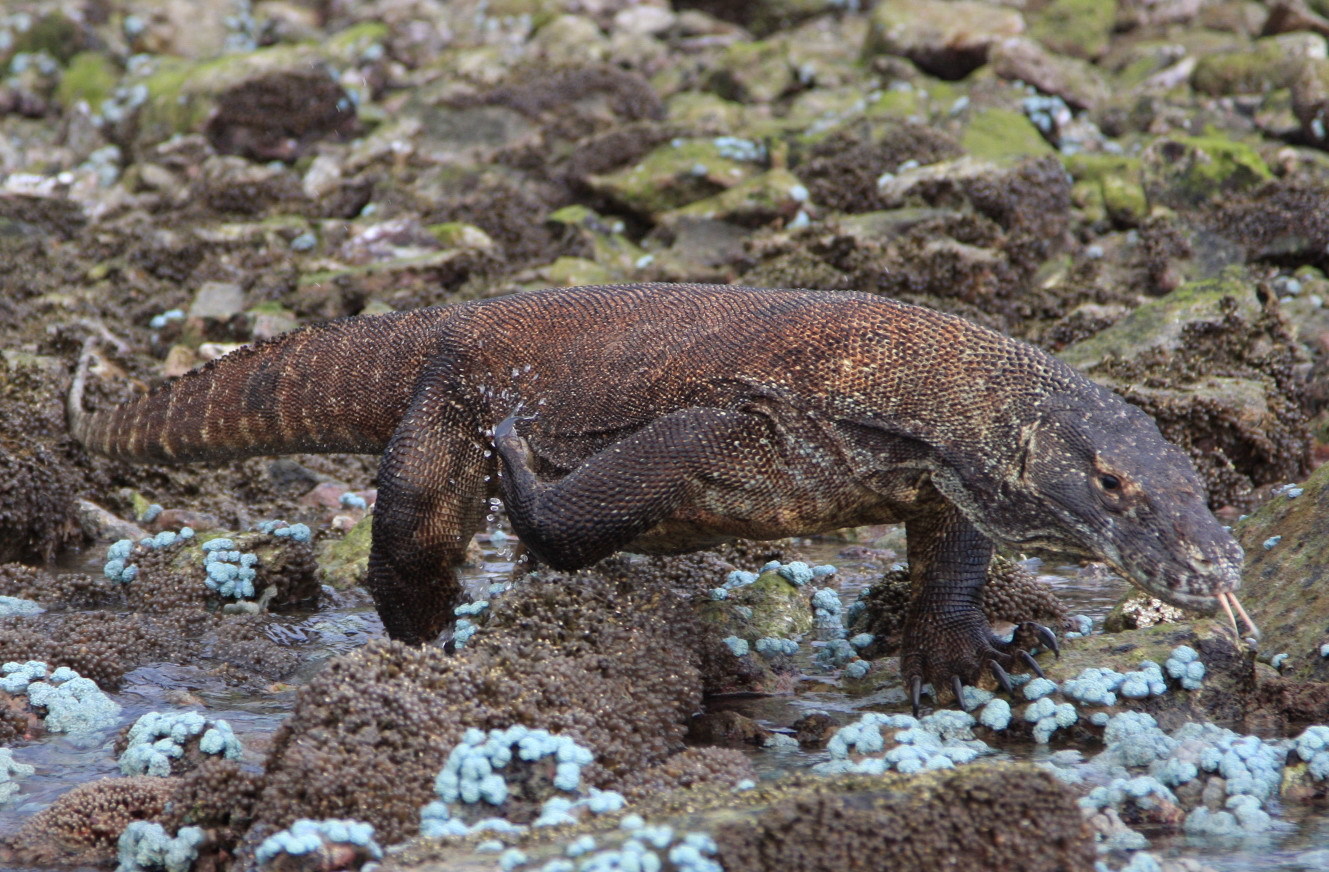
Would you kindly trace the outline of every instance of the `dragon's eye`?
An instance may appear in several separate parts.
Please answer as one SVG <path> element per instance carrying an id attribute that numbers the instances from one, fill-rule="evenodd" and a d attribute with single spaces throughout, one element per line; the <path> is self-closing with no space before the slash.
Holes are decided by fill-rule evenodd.
<path id="1" fill-rule="evenodd" d="M 1104 489 L 1109 491 L 1116 490 L 1121 487 L 1121 481 L 1117 476 L 1109 474 L 1102 474 L 1099 480 L 1101 485 Z"/>

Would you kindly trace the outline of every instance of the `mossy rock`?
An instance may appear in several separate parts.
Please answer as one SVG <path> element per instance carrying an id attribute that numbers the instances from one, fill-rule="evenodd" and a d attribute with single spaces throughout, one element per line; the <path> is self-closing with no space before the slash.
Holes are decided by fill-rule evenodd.
<path id="1" fill-rule="evenodd" d="M 635 165 L 613 173 L 589 177 L 590 186 L 598 193 L 637 213 L 653 217 L 727 190 L 757 174 L 762 168 L 752 161 L 736 159 L 732 151 L 712 138 L 680 139 L 656 148 Z"/>
<path id="2" fill-rule="evenodd" d="M 1302 493 L 1296 497 L 1277 495 L 1233 528 L 1246 553 L 1243 588 L 1239 596 L 1262 633 L 1261 648 L 1271 654 L 1285 653 L 1289 655 L 1281 670 L 1284 677 L 1329 681 L 1329 659 L 1320 655 L 1320 647 L 1329 642 L 1329 529 L 1324 520 L 1329 517 L 1329 464 L 1322 465 L 1301 485 Z"/>
<path id="3" fill-rule="evenodd" d="M 1306 33 L 1288 33 L 1255 40 L 1248 49 L 1209 54 L 1199 56 L 1191 76 L 1191 85 L 1196 91 L 1213 96 L 1265 93 L 1276 89 L 1290 87 L 1307 58 L 1324 56 L 1324 41 L 1318 35 Z"/>
<path id="4" fill-rule="evenodd" d="M 961 144 L 967 152 L 976 157 L 1006 163 L 1013 162 L 1027 157 L 1055 153 L 1053 149 L 1034 125 L 1023 113 L 1001 108 L 988 108 L 979 110 L 972 115 L 961 138 Z"/>
<path id="5" fill-rule="evenodd" d="M 537 270 L 542 280 L 538 283 L 538 287 L 572 287 L 588 285 L 611 284 L 624 278 L 621 274 L 606 267 L 596 261 L 581 257 L 563 256 L 558 258 L 552 263 Z"/>
<path id="6" fill-rule="evenodd" d="M 231 146 L 227 133 L 232 127 L 266 131 L 279 142 L 347 132 L 355 121 L 354 107 L 329 68 L 346 62 L 325 48 L 305 45 L 279 45 L 196 63 L 169 57 L 155 58 L 156 69 L 141 80 L 148 96 L 138 115 L 137 144 L 144 148 L 180 133 L 205 132 L 219 152 L 242 153 Z"/>
<path id="7" fill-rule="evenodd" d="M 772 169 L 718 194 L 665 213 L 659 217 L 659 223 L 666 227 L 682 219 L 716 219 L 747 227 L 756 227 L 768 224 L 782 217 L 791 218 L 807 203 L 808 189 L 793 173 L 784 169 Z"/>
<path id="8" fill-rule="evenodd" d="M 773 570 L 762 574 L 754 583 L 730 591 L 727 599 L 707 602 L 701 608 L 702 619 L 709 623 L 719 625 L 723 634 L 734 635 L 751 642 L 763 637 L 796 638 L 813 630 L 813 617 L 808 594 Z"/>
<path id="9" fill-rule="evenodd" d="M 51 12 L 32 21 L 26 29 L 11 33 L 13 40 L 9 53 L 0 48 L 0 56 L 9 56 L 20 53 L 35 53 L 44 52 L 62 63 L 67 62 L 88 44 L 78 23 L 60 12 Z"/>
<path id="10" fill-rule="evenodd" d="M 636 269 L 636 264 L 645 252 L 625 235 L 623 222 L 619 219 L 603 217 L 590 208 L 580 205 L 569 205 L 551 213 L 547 221 L 565 228 L 567 232 L 583 240 L 593 251 L 592 260 L 606 270 L 616 273 L 626 274 Z"/>
<path id="11" fill-rule="evenodd" d="M 339 590 L 344 590 L 360 585 L 367 576 L 369 554 L 371 545 L 373 515 L 367 515 L 358 522 L 342 538 L 327 538 L 317 545 L 318 580 Z"/>
<path id="12" fill-rule="evenodd" d="M 1217 197 L 1249 190 L 1272 178 L 1273 174 L 1258 153 L 1250 146 L 1218 134 L 1193 137 L 1168 137 L 1159 139 L 1146 148 L 1142 156 L 1144 187 L 1150 204 L 1184 209 L 1197 207 Z"/>
<path id="13" fill-rule="evenodd" d="M 771 103 L 796 84 L 795 71 L 789 56 L 788 45 L 782 40 L 735 42 L 727 48 L 716 62 L 716 69 L 711 77 L 711 87 L 723 97 L 743 103 Z"/>
<path id="14" fill-rule="evenodd" d="M 1116 17 L 1116 4 L 1099 0 L 1053 0 L 1036 12 L 1029 14 L 1029 34 L 1054 52 L 1092 61 L 1106 51 Z"/>
<path id="15" fill-rule="evenodd" d="M 104 54 L 97 52 L 82 52 L 73 57 L 63 75 L 56 91 L 56 100 L 65 108 L 71 107 L 79 100 L 85 101 L 95 112 L 115 89 L 120 75 L 113 63 Z"/>
<path id="16" fill-rule="evenodd" d="M 1137 157 L 1096 153 L 1080 153 L 1062 157 L 1063 164 L 1076 182 L 1077 194 L 1083 208 L 1090 210 L 1096 207 L 1102 210 L 1099 215 L 1090 215 L 1091 219 L 1105 216 L 1120 226 L 1135 226 L 1148 215 L 1148 201 L 1142 185 L 1141 161 Z"/>
<path id="17" fill-rule="evenodd" d="M 1148 351 L 1172 351 L 1180 348 L 1186 326 L 1202 323 L 1220 324 L 1233 311 L 1250 321 L 1258 320 L 1263 308 L 1252 285 L 1239 270 L 1231 270 L 1218 277 L 1186 283 L 1163 297 L 1143 303 L 1124 319 L 1092 336 L 1072 344 L 1057 354 L 1063 361 L 1089 371 L 1109 357 L 1124 360 L 1133 359 Z M 1235 311 L 1228 308 L 1235 302 Z"/>

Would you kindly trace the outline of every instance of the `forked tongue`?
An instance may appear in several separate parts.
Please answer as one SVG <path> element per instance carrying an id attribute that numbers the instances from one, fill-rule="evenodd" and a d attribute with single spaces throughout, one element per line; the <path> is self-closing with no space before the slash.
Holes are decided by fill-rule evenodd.
<path id="1" fill-rule="evenodd" d="M 1228 592 L 1215 593 L 1216 597 L 1223 607 L 1231 627 L 1238 638 L 1242 638 L 1234 612 L 1234 608 L 1249 629 L 1249 636 L 1257 641 L 1260 637 L 1260 632 L 1234 593 Z"/>

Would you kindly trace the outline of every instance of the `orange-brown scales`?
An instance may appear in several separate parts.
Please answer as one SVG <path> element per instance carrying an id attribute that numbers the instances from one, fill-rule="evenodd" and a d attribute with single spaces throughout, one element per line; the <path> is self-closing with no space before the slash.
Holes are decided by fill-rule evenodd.
<path id="1" fill-rule="evenodd" d="M 114 456 L 160 462 L 216 460 L 279 452 L 382 452 L 368 584 L 390 636 L 410 643 L 427 643 L 450 625 L 460 590 L 454 570 L 486 516 L 488 498 L 502 496 L 514 528 L 529 551 L 554 568 L 572 570 L 623 549 L 660 553 L 698 550 L 734 538 L 772 539 L 870 523 L 905 523 L 913 594 L 905 620 L 902 665 L 915 697 L 924 679 L 946 688 L 1032 660 L 1026 651 L 995 639 L 980 609 L 986 572 L 995 544 L 1107 562 L 1158 597 L 1204 612 L 1228 603 L 1239 583 L 1242 551 L 1206 509 L 1204 488 L 1183 453 L 1163 439 L 1149 417 L 1042 351 L 962 319 L 868 294 L 688 285 L 631 285 L 543 291 L 445 307 L 346 319 L 246 347 L 125 405 L 90 416 L 82 409 L 83 365 L 69 399 L 70 429 L 85 446 Z"/>

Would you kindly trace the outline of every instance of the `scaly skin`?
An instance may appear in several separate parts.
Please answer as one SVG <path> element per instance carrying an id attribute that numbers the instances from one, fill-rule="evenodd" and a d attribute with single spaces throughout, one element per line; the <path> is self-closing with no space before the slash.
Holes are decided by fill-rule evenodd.
<path id="1" fill-rule="evenodd" d="M 455 306 L 334 321 L 245 348 L 121 407 L 88 416 L 81 406 L 82 367 L 70 400 L 71 430 L 83 444 L 102 453 L 143 461 L 181 462 L 289 452 L 382 452 L 368 585 L 391 637 L 426 644 L 449 626 L 460 590 L 454 570 L 485 517 L 488 497 L 501 495 L 518 536 L 539 559 L 560 570 L 582 567 L 621 549 L 661 553 L 697 550 L 731 538 L 769 539 L 881 522 L 905 523 L 914 593 L 906 623 L 902 666 L 908 681 L 949 688 L 1033 659 L 993 638 L 978 606 L 993 545 L 1106 561 L 1149 593 L 1186 608 L 1210 612 L 1239 585 L 1242 551 L 1206 508 L 1204 490 L 1183 453 L 1165 441 L 1147 415 L 1040 350 L 955 317 L 860 293 L 757 290 L 723 286 L 637 285 L 544 291 Z"/>

